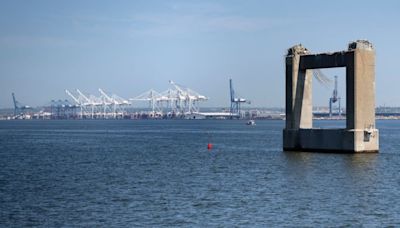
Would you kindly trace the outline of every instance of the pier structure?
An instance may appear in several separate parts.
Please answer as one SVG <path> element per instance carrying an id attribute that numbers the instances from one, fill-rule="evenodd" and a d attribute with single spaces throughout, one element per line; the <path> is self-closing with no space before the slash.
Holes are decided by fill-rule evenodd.
<path id="1" fill-rule="evenodd" d="M 360 152 L 379 152 L 379 132 L 375 125 L 375 51 L 371 43 L 365 40 L 359 40 L 348 44 L 348 51 L 342 51 L 330 53 L 311 54 L 306 48 L 301 45 L 297 45 L 289 49 L 286 58 L 286 124 L 283 133 L 283 147 L 284 151 L 337 152 L 347 153 Z M 335 67 L 346 67 L 346 128 L 342 129 L 319 129 L 313 128 L 312 99 L 312 74 L 311 70 Z"/>

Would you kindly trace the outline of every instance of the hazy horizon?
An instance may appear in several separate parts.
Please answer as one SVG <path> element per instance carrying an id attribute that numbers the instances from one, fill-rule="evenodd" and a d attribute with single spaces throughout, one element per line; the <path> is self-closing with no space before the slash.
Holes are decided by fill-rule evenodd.
<path id="1" fill-rule="evenodd" d="M 287 49 L 300 42 L 313 53 L 346 50 L 348 42 L 360 39 L 368 39 L 376 48 L 376 106 L 400 106 L 399 95 L 396 86 L 400 84 L 397 69 L 400 34 L 399 24 L 400 20 L 400 2 L 394 1 L 360 3 L 345 1 L 305 1 L 301 2 L 283 1 L 162 1 L 0 1 L 0 108 L 13 108 L 11 93 L 15 93 L 19 102 L 32 106 L 42 106 L 54 99 L 70 99 L 63 91 L 78 89 L 89 94 L 99 95 L 98 87 L 127 99 L 151 89 L 161 92 L 171 87 L 167 81 L 172 80 L 211 98 L 202 107 L 229 107 L 229 78 L 233 79 L 235 88 L 239 95 L 252 101 L 251 107 L 284 107 L 285 88 L 284 59 Z M 313 106 L 327 106 L 333 83 L 327 89 L 314 81 Z M 339 95 L 345 100 L 344 69 L 331 69 L 322 71 L 329 77 L 339 75 Z"/>

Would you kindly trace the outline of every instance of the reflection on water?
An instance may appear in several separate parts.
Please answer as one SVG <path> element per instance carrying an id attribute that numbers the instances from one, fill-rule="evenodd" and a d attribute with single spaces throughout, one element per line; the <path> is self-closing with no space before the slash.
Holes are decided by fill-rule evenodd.
<path id="1" fill-rule="evenodd" d="M 344 164 L 342 168 L 344 168 L 350 172 L 356 173 L 361 172 L 368 170 L 375 169 L 376 164 L 379 154 L 377 153 L 365 153 L 343 154 L 330 153 L 300 152 L 290 152 L 284 151 L 283 154 L 286 157 L 287 167 L 294 168 L 299 168 L 299 169 L 311 167 L 314 165 L 319 165 L 321 160 L 330 161 L 340 161 L 340 164 Z"/>

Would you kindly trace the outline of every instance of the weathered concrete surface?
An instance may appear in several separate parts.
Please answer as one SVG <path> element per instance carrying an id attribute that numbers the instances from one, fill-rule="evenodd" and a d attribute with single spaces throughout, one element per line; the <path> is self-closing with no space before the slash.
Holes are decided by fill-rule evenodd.
<path id="1" fill-rule="evenodd" d="M 286 58 L 286 127 L 283 133 L 283 149 L 297 151 L 320 151 L 343 152 L 379 152 L 379 132 L 375 127 L 375 52 L 370 43 L 366 41 L 358 41 L 349 44 L 348 50 L 334 53 L 310 54 L 307 49 L 300 45 L 295 46 L 288 50 L 288 54 Z M 346 129 L 312 129 L 312 75 L 309 69 L 326 68 L 331 67 L 346 67 L 346 108 L 347 112 Z"/>
<path id="2" fill-rule="evenodd" d="M 364 130 L 331 129 L 301 129 L 297 130 L 285 130 L 283 135 L 284 139 L 284 151 L 295 151 L 318 152 L 337 152 L 341 153 L 364 152 L 377 152 L 376 145 L 379 135 L 376 129 L 372 130 L 370 133 L 365 133 Z"/>
<path id="3" fill-rule="evenodd" d="M 308 53 L 307 49 L 301 46 L 295 46 L 289 51 L 292 51 L 293 55 L 286 57 L 286 81 L 287 79 L 286 88 L 286 119 L 289 119 L 291 121 L 286 121 L 286 129 L 312 128 L 312 76 L 311 72 L 304 70 L 299 70 L 300 60 L 301 60 L 300 56 Z"/>

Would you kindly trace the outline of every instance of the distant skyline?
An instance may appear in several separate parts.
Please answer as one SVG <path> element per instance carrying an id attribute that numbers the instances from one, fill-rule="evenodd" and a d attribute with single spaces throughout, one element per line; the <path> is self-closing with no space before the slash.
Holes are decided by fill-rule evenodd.
<path id="1" fill-rule="evenodd" d="M 0 109 L 13 107 L 11 93 L 15 93 L 19 101 L 29 106 L 39 106 L 47 104 L 53 99 L 70 99 L 63 91 L 77 89 L 98 96 L 98 87 L 128 99 L 150 89 L 161 92 L 171 87 L 167 81 L 172 80 L 211 98 L 201 106 L 229 106 L 229 78 L 233 79 L 235 88 L 239 95 L 252 101 L 251 107 L 284 107 L 285 90 L 284 57 L 288 48 L 300 42 L 313 53 L 346 50 L 348 42 L 360 39 L 368 39 L 376 48 L 376 105 L 400 106 L 400 75 L 397 69 L 400 50 L 400 1 L 229 1 L 72 1 L 0 1 Z M 327 106 L 332 89 L 319 85 L 314 79 L 314 106 Z M 345 98 L 344 69 L 330 69 L 322 71 L 332 79 L 335 74 L 339 76 L 339 95 Z"/>

